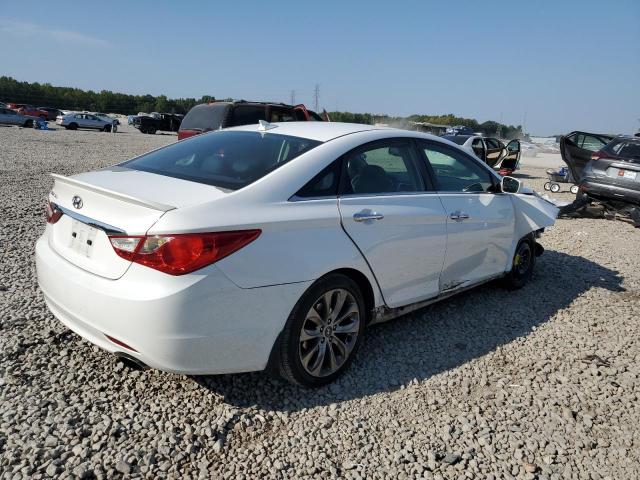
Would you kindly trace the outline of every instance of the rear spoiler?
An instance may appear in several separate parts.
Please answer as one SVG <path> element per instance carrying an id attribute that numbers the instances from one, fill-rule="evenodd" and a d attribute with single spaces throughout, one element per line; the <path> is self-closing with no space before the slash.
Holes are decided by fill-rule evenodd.
<path id="1" fill-rule="evenodd" d="M 176 209 L 176 207 L 152 201 L 137 198 L 97 186 L 75 179 L 64 176 L 59 174 L 51 173 L 51 176 L 58 182 L 65 183 L 73 186 L 77 186 L 87 190 L 99 193 L 108 197 L 114 198 L 125 202 L 165 212 Z"/>

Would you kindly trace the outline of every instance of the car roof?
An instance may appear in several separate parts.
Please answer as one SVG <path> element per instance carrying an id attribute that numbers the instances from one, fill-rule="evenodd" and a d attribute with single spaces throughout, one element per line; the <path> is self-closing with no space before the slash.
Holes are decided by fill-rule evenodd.
<path id="1" fill-rule="evenodd" d="M 407 132 L 404 130 L 394 129 L 386 127 L 379 127 L 370 125 L 349 123 L 333 122 L 317 122 L 301 121 L 299 122 L 278 122 L 270 124 L 275 127 L 265 130 L 259 130 L 259 124 L 252 124 L 229 128 L 226 130 L 253 131 L 263 132 L 266 134 L 270 133 L 300 137 L 318 141 L 325 142 L 346 135 L 358 132 L 374 130 L 397 130 L 400 132 Z"/>

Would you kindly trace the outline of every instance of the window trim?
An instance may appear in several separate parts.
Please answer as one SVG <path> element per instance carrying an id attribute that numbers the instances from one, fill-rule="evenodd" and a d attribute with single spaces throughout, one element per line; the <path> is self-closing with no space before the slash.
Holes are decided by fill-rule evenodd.
<path id="1" fill-rule="evenodd" d="M 498 182 L 494 172 L 486 163 L 479 161 L 460 148 L 455 148 L 443 143 L 434 141 L 427 139 L 416 139 L 418 150 L 435 187 L 435 193 L 439 195 L 444 195 L 459 194 L 468 195 L 473 194 L 477 195 L 482 194 L 500 194 Z M 462 191 L 456 191 L 440 190 L 435 172 L 429 161 L 424 149 L 420 147 L 421 144 L 430 145 L 435 145 L 440 148 L 458 153 L 469 161 L 474 162 L 487 172 L 492 184 L 491 191 L 485 191 L 481 192 L 471 191 L 466 192 Z"/>

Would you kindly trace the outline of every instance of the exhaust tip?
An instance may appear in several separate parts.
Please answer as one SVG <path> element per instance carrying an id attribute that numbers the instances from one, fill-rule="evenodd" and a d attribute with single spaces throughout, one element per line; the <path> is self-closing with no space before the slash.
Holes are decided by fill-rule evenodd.
<path id="1" fill-rule="evenodd" d="M 142 371 L 150 368 L 144 363 L 138 359 L 126 353 L 122 352 L 115 352 L 116 360 L 122 363 L 126 367 L 132 370 L 138 371 Z"/>

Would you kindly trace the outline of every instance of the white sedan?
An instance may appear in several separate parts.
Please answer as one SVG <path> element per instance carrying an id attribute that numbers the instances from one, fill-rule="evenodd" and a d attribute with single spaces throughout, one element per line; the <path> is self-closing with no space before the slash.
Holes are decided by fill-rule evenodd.
<path id="1" fill-rule="evenodd" d="M 106 169 L 66 177 L 57 174 L 47 202 L 47 226 L 35 249 L 38 281 L 50 311 L 73 331 L 106 350 L 153 368 L 176 373 L 207 374 L 270 370 L 295 383 L 314 387 L 332 381 L 348 367 L 367 328 L 493 279 L 502 278 L 507 287 L 520 288 L 531 278 L 536 256 L 543 251 L 534 239 L 555 221 L 558 209 L 535 194 L 523 192 L 517 179 L 498 177 L 490 168 L 453 143 L 425 133 L 363 125 L 317 122 L 261 123 L 195 136 Z"/>

